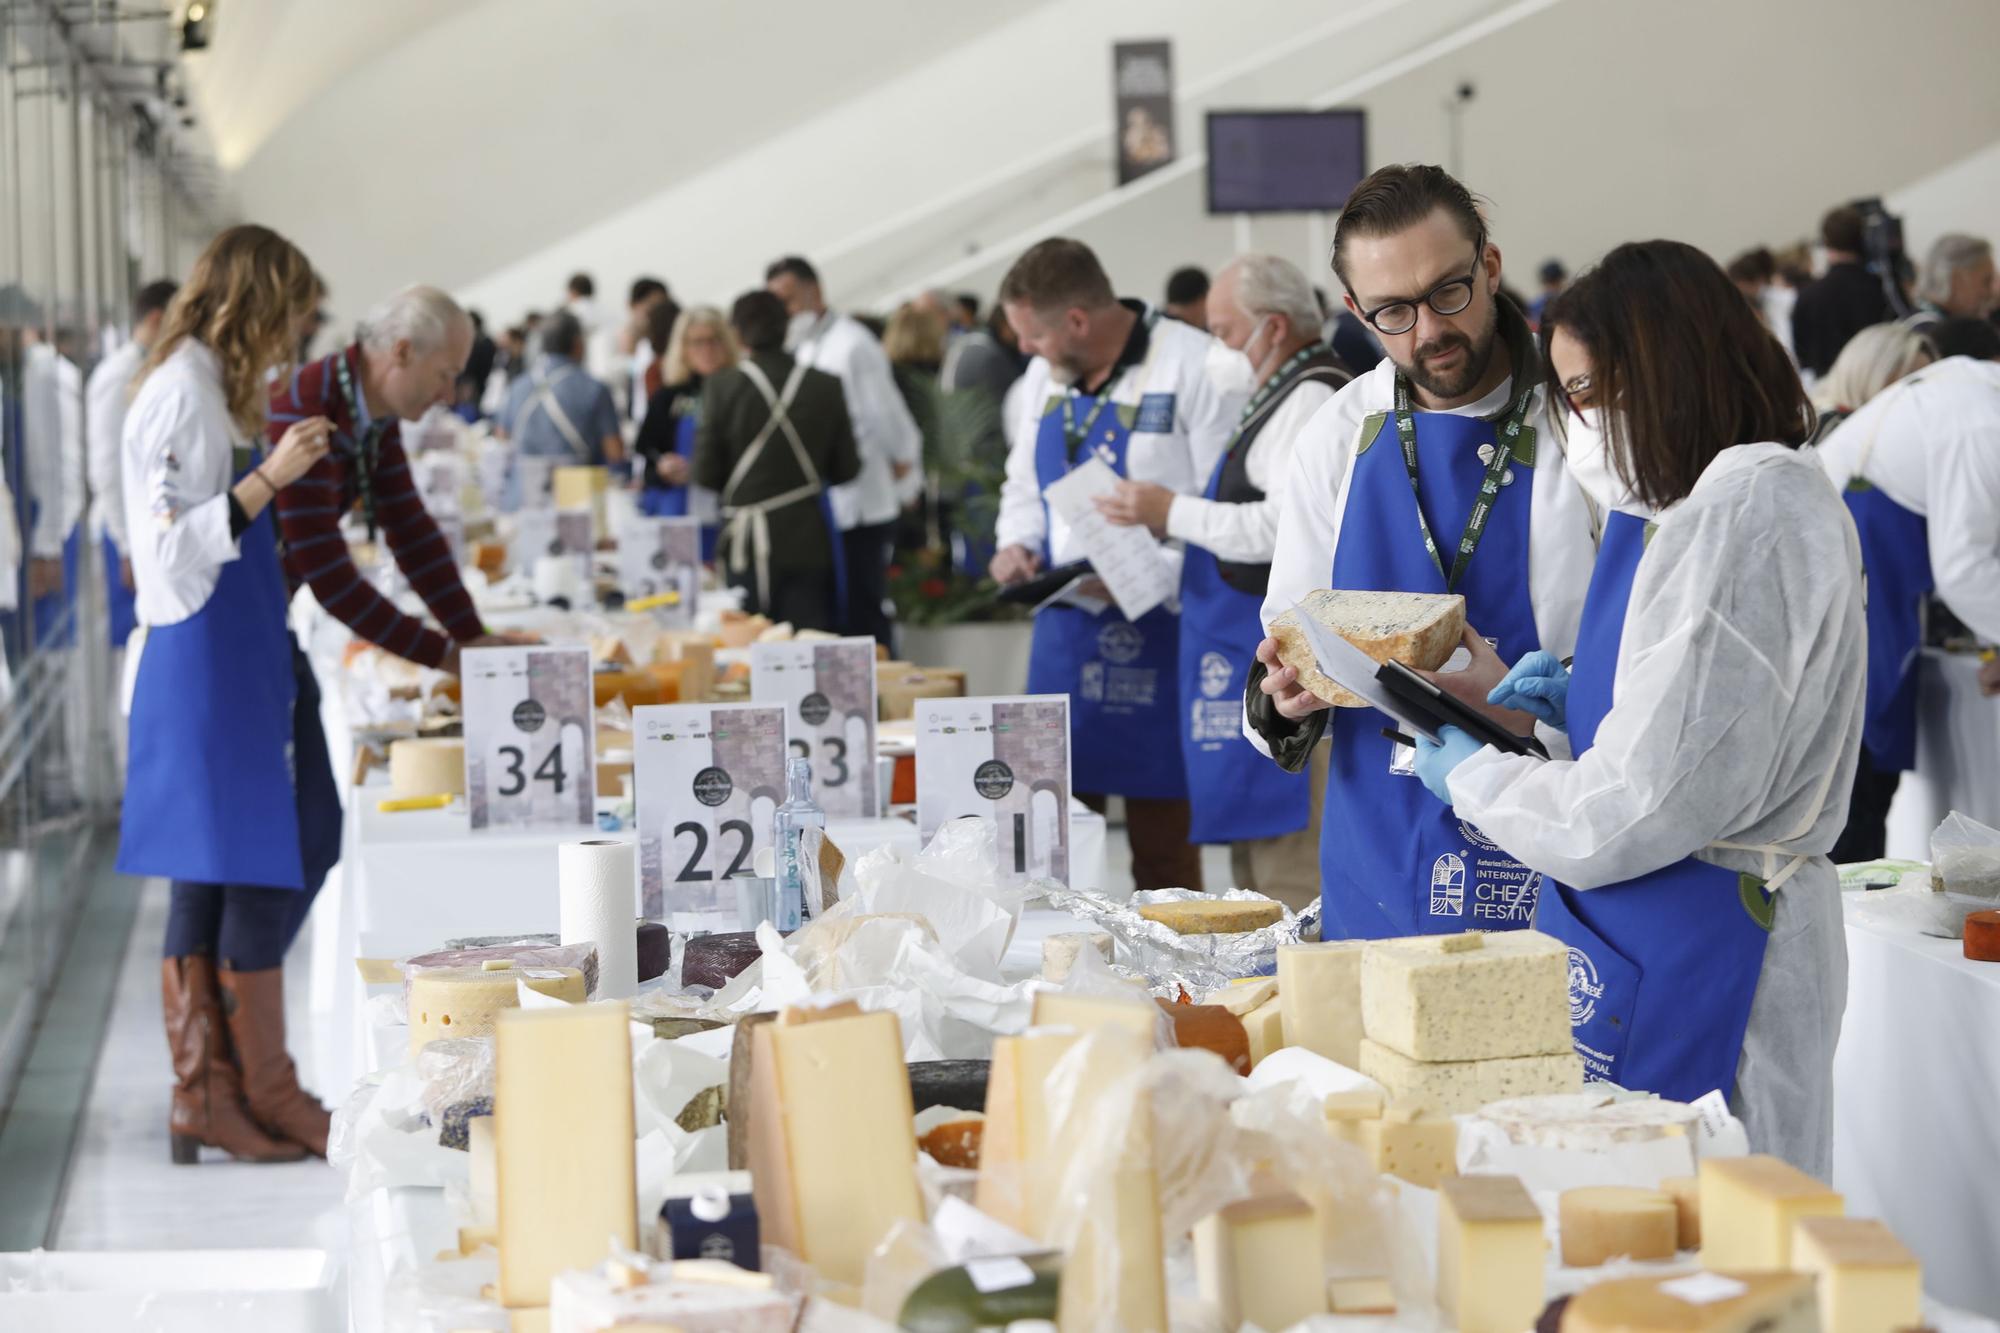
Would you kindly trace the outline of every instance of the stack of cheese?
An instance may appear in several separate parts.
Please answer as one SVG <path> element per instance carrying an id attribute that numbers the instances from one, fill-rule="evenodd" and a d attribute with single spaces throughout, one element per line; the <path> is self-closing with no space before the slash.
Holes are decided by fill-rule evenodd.
<path id="1" fill-rule="evenodd" d="M 1471 1112 L 1488 1103 L 1531 1094 L 1573 1092 L 1582 1087 L 1582 1064 L 1572 1045 L 1565 945 L 1537 931 L 1419 937 L 1369 942 L 1362 956 L 1360 1069 L 1398 1097 L 1446 1116 Z"/>

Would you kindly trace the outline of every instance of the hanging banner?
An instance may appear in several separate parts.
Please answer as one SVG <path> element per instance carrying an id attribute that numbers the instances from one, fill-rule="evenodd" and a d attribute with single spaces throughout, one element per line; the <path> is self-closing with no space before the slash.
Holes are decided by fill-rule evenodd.
<path id="1" fill-rule="evenodd" d="M 1118 165 L 1117 185 L 1126 185 L 1173 161 L 1176 156 L 1171 44 L 1164 40 L 1115 44 L 1114 49 L 1115 154 Z"/>

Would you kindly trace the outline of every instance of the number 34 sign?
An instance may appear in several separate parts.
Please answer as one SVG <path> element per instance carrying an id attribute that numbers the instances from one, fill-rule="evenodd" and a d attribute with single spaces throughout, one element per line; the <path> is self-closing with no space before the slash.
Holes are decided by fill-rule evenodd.
<path id="1" fill-rule="evenodd" d="M 593 759 L 594 703 L 589 652 L 586 648 L 505 647 L 464 650 L 461 660 L 463 712 L 467 763 L 467 796 L 472 830 L 500 827 L 588 828 L 594 826 L 595 780 Z"/>
<path id="2" fill-rule="evenodd" d="M 752 873 L 756 852 L 771 845 L 773 814 L 785 797 L 785 710 L 773 706 L 684 704 L 640 707 L 634 710 L 635 792 L 643 916 L 683 930 L 738 930 L 735 878 Z"/>

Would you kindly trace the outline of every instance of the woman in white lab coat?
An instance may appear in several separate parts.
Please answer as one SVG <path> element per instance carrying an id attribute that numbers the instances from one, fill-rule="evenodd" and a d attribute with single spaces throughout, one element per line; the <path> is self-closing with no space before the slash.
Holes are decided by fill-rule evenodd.
<path id="1" fill-rule="evenodd" d="M 316 715 L 299 707 L 285 577 L 278 558 L 273 500 L 327 452 L 330 423 L 321 417 L 295 423 L 268 455 L 261 447 L 268 404 L 267 374 L 288 362 L 320 293 L 311 265 L 295 247 L 267 228 L 240 225 L 216 236 L 178 293 L 138 377 L 120 448 L 138 614 L 119 872 L 172 880 L 163 964 L 163 1010 L 176 1081 L 169 1117 L 173 1161 L 192 1164 L 206 1145 L 243 1160 L 282 1161 L 325 1151 L 327 1112 L 300 1088 L 283 1039 L 282 1001 L 276 994 L 235 985 L 235 977 L 277 968 L 338 848 L 338 806 Z"/>
<path id="2" fill-rule="evenodd" d="M 1606 516 L 1572 671 L 1543 653 L 1519 661 L 1489 697 L 1567 731 L 1575 758 L 1544 761 L 1479 747 L 1458 730 L 1421 748 L 1419 776 L 1506 851 L 1547 877 L 1535 925 L 1570 945 L 1571 1018 L 1589 1076 L 1689 1101 L 1719 1088 L 1746 1122 L 1753 1144 L 1824 1178 L 1830 1167 L 1832 1058 L 1846 992 L 1837 877 L 1827 856 L 1842 826 L 1862 724 L 1865 640 L 1858 544 L 1840 498 L 1803 445 L 1813 432 L 1813 413 L 1791 363 L 1720 268 L 1692 246 L 1660 241 L 1620 246 L 1551 304 L 1541 331 L 1552 389 L 1565 404 L 1569 469 Z"/>

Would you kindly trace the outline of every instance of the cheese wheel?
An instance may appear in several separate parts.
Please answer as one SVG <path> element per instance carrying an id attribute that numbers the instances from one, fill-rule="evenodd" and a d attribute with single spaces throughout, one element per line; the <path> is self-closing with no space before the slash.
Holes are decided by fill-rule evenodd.
<path id="1" fill-rule="evenodd" d="M 1596 1267 L 1618 1257 L 1642 1260 L 1668 1259 L 1677 1252 L 1679 1224 L 1675 1201 L 1662 1191 L 1618 1186 L 1572 1188 L 1561 1193 L 1559 1207 L 1562 1259 L 1565 1267 Z"/>
<path id="2" fill-rule="evenodd" d="M 1820 1326 L 1814 1279 L 1806 1274 L 1786 1273 L 1725 1273 L 1734 1295 L 1694 1302 L 1676 1296 L 1677 1285 L 1691 1281 L 1688 1275 L 1615 1280 L 1586 1288 L 1569 1299 L 1561 1320 L 1561 1333 L 1768 1333 L 1816 1333 Z"/>
<path id="3" fill-rule="evenodd" d="M 397 740 L 390 745 L 389 764 L 392 798 L 397 799 L 444 795 L 462 795 L 466 791 L 463 739 L 422 737 Z"/>
<path id="4" fill-rule="evenodd" d="M 1270 926 L 1281 919 L 1284 907 L 1275 901 L 1250 899 L 1237 900 L 1197 899 L 1143 905 L 1137 911 L 1142 918 L 1162 924 L 1182 935 L 1231 934 L 1248 932 Z"/>
<path id="5" fill-rule="evenodd" d="M 1698 1250 L 1701 1243 L 1699 1193 L 1699 1183 L 1697 1178 L 1690 1176 L 1662 1179 L 1659 1187 L 1675 1201 L 1678 1215 L 1678 1232 L 1677 1243 L 1680 1250 Z"/>
<path id="6" fill-rule="evenodd" d="M 411 1055 L 415 1055 L 428 1042 L 450 1037 L 467 1038 L 491 1035 L 496 1017 L 502 1011 L 519 1007 L 517 981 L 525 981 L 530 989 L 572 1003 L 582 1003 L 586 997 L 583 972 L 572 967 L 503 968 L 495 971 L 476 966 L 430 970 L 415 974 L 409 982 L 408 1007 Z"/>
<path id="7" fill-rule="evenodd" d="M 1323 589 L 1309 593 L 1300 601 L 1306 613 L 1350 642 L 1375 662 L 1396 661 L 1421 670 L 1437 670 L 1449 660 L 1459 645 L 1465 625 L 1464 597 L 1453 595 Z M 1336 707 L 1361 707 L 1365 701 L 1339 686 L 1321 672 L 1296 610 L 1289 610 L 1276 617 L 1270 627 L 1282 664 L 1297 669 L 1301 686 Z"/>
<path id="8" fill-rule="evenodd" d="M 2000 911 L 1983 910 L 1969 913 L 1964 921 L 1963 952 L 1965 958 L 1976 961 L 2000 962 Z"/>

